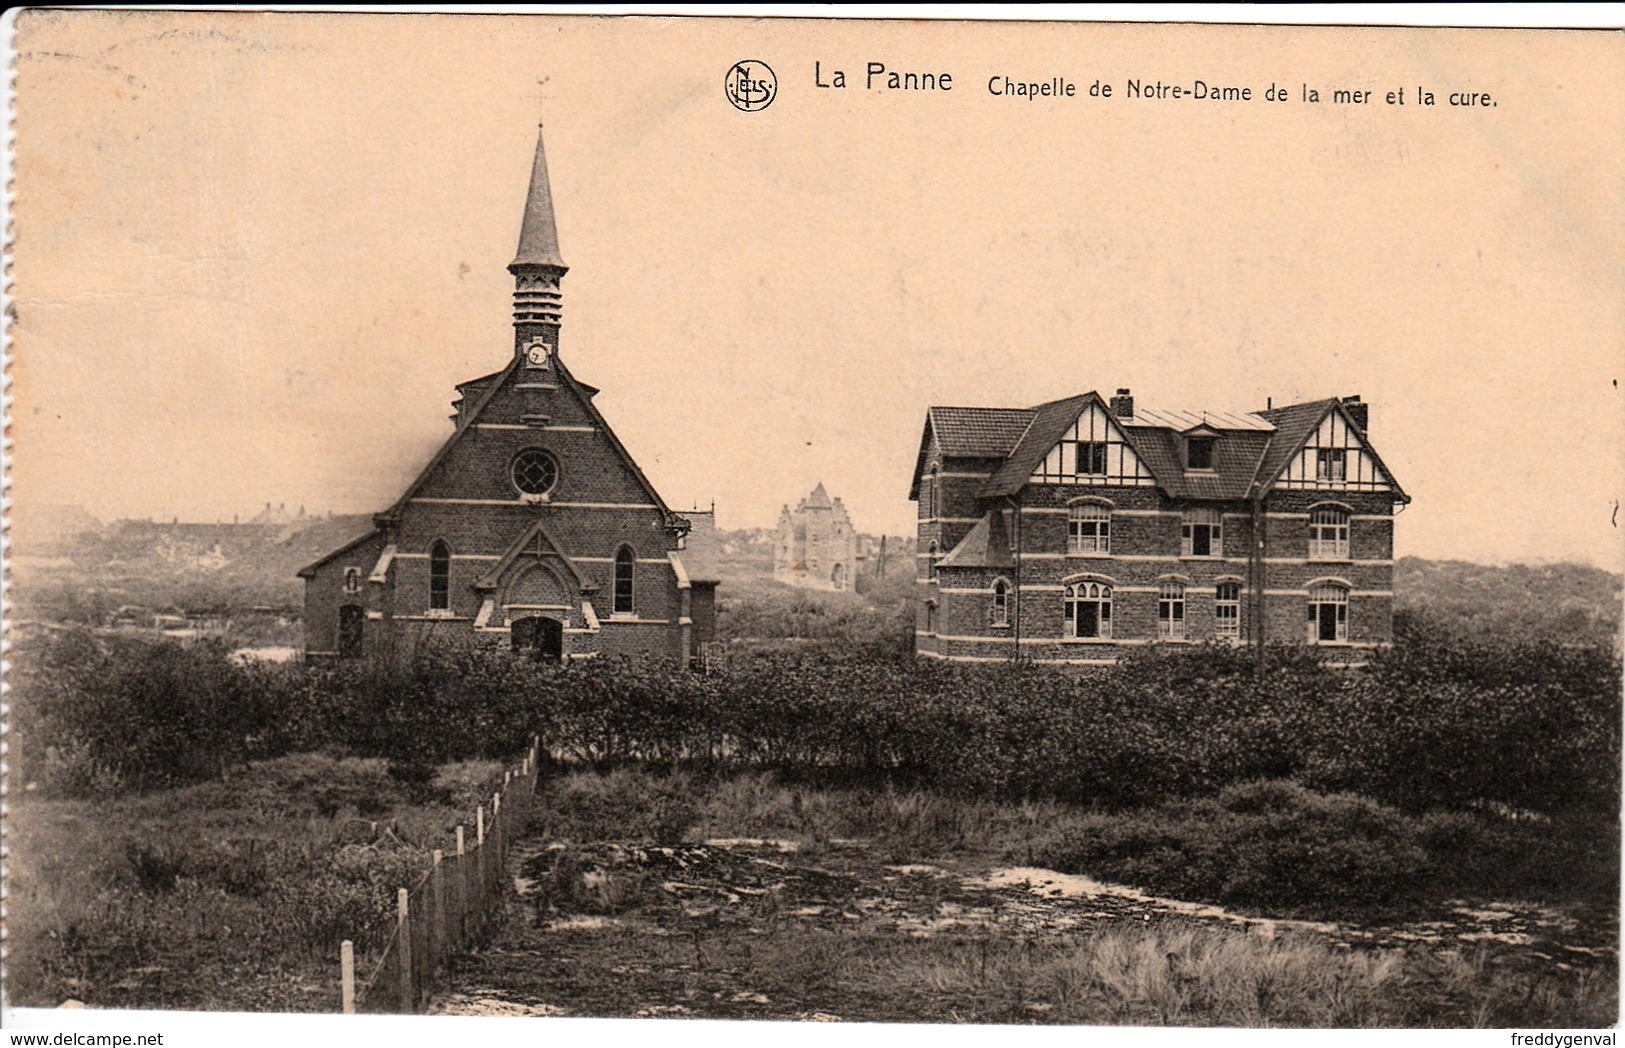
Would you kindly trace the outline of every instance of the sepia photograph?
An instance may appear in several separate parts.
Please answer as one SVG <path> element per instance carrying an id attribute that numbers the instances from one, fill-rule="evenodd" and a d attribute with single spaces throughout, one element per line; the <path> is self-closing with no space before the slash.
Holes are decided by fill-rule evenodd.
<path id="1" fill-rule="evenodd" d="M 962 17 L 33 9 L 12 16 L 0 1022 L 33 1030 L 94 1029 L 153 1045 L 168 1018 L 210 1014 L 209 1036 L 293 1036 L 290 1017 L 326 1017 L 305 1036 L 631 1036 L 834 1038 L 848 1024 L 1113 1030 L 1390 1030 L 1605 1031 L 1619 1024 L 1625 320 L 1625 43 L 1617 29 L 1225 24 Z"/>

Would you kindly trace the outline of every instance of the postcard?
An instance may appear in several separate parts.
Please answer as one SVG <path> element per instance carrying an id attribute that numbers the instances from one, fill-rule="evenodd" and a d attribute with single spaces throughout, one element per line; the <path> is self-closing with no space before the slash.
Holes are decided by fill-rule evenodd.
<path id="1" fill-rule="evenodd" d="M 38 9 L 15 16 L 10 232 L 5 993 L 10 1025 L 152 1039 L 167 1031 L 331 1037 L 414 1014 L 408 1038 L 496 1029 L 543 1036 L 830 1037 L 844 1024 L 1023 1029 L 1035 1040 L 1077 1027 L 1132 1041 L 1183 1026 L 1223 1040 L 1263 1027 L 1588 1030 L 1617 1025 L 1625 229 L 1625 51 L 1617 30 L 1214 24 L 952 18 Z"/>

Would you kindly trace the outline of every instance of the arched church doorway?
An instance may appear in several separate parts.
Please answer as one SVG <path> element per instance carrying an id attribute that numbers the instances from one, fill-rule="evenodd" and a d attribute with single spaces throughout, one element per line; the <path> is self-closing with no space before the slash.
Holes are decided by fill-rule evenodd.
<path id="1" fill-rule="evenodd" d="M 543 616 L 528 616 L 511 621 L 510 630 L 512 649 L 517 653 L 527 655 L 543 661 L 556 662 L 563 659 L 563 624 L 559 619 Z"/>

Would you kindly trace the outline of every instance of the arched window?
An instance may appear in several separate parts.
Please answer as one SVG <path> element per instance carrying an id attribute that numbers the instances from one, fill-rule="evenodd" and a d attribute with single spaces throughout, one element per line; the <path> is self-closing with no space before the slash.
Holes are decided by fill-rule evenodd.
<path id="1" fill-rule="evenodd" d="M 1003 628 L 1010 626 L 1011 598 L 1011 585 L 1004 579 L 1000 578 L 993 583 L 989 622 L 993 628 Z"/>
<path id="2" fill-rule="evenodd" d="M 344 582 L 343 587 L 344 593 L 352 595 L 361 593 L 362 571 L 359 567 L 346 567 L 344 571 Z"/>
<path id="3" fill-rule="evenodd" d="M 1335 643 L 1347 641 L 1347 618 L 1349 589 L 1333 582 L 1310 587 L 1308 598 L 1307 633 L 1309 643 Z"/>
<path id="4" fill-rule="evenodd" d="M 933 581 L 937 578 L 937 565 L 939 546 L 934 540 L 928 545 L 928 561 L 927 565 L 928 575 L 928 580 Z"/>
<path id="5" fill-rule="evenodd" d="M 448 545 L 443 540 L 434 542 L 430 555 L 430 582 L 429 607 L 431 611 L 446 611 L 450 609 L 449 590 L 451 555 Z"/>
<path id="6" fill-rule="evenodd" d="M 1187 557 L 1222 557 L 1222 515 L 1218 509 L 1209 507 L 1199 507 L 1185 511 L 1182 524 L 1181 555 Z"/>
<path id="7" fill-rule="evenodd" d="M 1109 507 L 1098 503 L 1083 502 L 1071 505 L 1068 510 L 1068 552 L 1074 554 L 1105 554 L 1110 552 L 1110 526 L 1111 511 Z"/>
<path id="8" fill-rule="evenodd" d="M 926 473 L 925 482 L 922 486 L 923 517 L 928 520 L 936 518 L 938 513 L 938 470 L 934 466 Z"/>
<path id="9" fill-rule="evenodd" d="M 1104 639 L 1111 638 L 1111 605 L 1112 591 L 1109 585 L 1091 581 L 1079 581 L 1065 586 L 1065 635 L 1070 637 Z"/>
<path id="10" fill-rule="evenodd" d="M 1311 512 L 1308 558 L 1312 560 L 1349 560 L 1349 513 L 1337 506 L 1321 506 Z"/>
<path id="11" fill-rule="evenodd" d="M 1240 611 L 1241 585 L 1237 581 L 1218 582 L 1215 592 L 1215 636 L 1219 638 L 1240 639 Z"/>
<path id="12" fill-rule="evenodd" d="M 616 553 L 613 600 L 613 614 L 632 614 L 634 609 L 634 573 L 635 559 L 632 550 L 624 546 Z"/>
<path id="13" fill-rule="evenodd" d="M 845 564 L 837 563 L 833 568 L 831 574 L 831 580 L 832 588 L 839 591 L 846 589 L 846 579 Z"/>

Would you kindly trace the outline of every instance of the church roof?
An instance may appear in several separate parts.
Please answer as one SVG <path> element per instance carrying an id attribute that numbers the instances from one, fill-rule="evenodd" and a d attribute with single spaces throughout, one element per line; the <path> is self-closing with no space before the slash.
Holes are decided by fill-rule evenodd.
<path id="1" fill-rule="evenodd" d="M 811 494 L 802 504 L 802 508 L 815 508 L 824 509 L 831 508 L 832 504 L 823 485 L 820 481 Z"/>
<path id="2" fill-rule="evenodd" d="M 532 266 L 548 266 L 565 268 L 558 244 L 557 227 L 551 195 L 541 127 L 539 125 L 533 169 L 516 257 L 509 267 Z"/>

